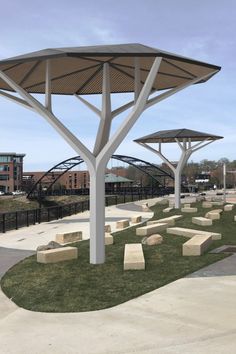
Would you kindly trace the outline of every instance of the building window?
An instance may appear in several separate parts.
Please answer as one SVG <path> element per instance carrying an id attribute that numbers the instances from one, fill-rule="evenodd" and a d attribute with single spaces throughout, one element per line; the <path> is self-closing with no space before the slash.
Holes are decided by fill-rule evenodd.
<path id="1" fill-rule="evenodd" d="M 0 162 L 11 162 L 11 156 L 0 156 Z"/>
<path id="2" fill-rule="evenodd" d="M 9 175 L 7 174 L 0 174 L 0 180 L 9 180 Z"/>
<path id="3" fill-rule="evenodd" d="M 0 171 L 9 171 L 10 169 L 11 168 L 7 165 L 0 165 Z"/>

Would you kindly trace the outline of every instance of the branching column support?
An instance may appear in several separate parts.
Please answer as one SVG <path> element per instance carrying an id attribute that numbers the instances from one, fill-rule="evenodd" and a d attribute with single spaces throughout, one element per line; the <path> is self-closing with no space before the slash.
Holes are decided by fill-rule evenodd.
<path id="1" fill-rule="evenodd" d="M 190 138 L 186 138 L 181 142 L 177 139 L 175 139 L 181 150 L 181 155 L 179 161 L 176 165 L 169 161 L 163 154 L 161 150 L 161 142 L 158 143 L 158 149 L 155 149 L 147 144 L 139 142 L 140 145 L 148 149 L 158 155 L 167 165 L 172 171 L 174 175 L 175 183 L 175 208 L 179 209 L 181 206 L 181 201 L 180 197 L 181 193 L 181 178 L 182 172 L 191 154 L 199 149 L 204 147 L 209 144 L 213 142 L 212 140 L 208 141 L 207 139 L 199 142 L 193 145 L 192 146 L 192 142 Z"/>
<path id="2" fill-rule="evenodd" d="M 134 86 L 134 91 L 135 95 L 134 100 L 112 111 L 111 106 L 110 81 L 109 62 L 103 64 L 102 111 L 84 99 L 76 95 L 74 95 L 90 109 L 99 116 L 100 122 L 96 138 L 93 153 L 70 131 L 60 121 L 53 113 L 51 97 L 51 65 L 50 61 L 46 59 L 45 76 L 45 105 L 42 104 L 18 84 L 11 79 L 6 73 L 0 70 L 0 78 L 6 82 L 21 98 L 0 90 L 0 95 L 25 107 L 32 110 L 42 116 L 67 142 L 86 162 L 90 175 L 90 263 L 95 264 L 104 263 L 105 259 L 104 225 L 105 221 L 104 200 L 104 177 L 106 165 L 114 152 L 126 136 L 144 110 L 183 89 L 204 79 L 213 74 L 213 72 L 203 76 L 195 78 L 173 89 L 171 89 L 153 98 L 149 99 L 150 92 L 153 92 L 153 84 L 158 72 L 162 58 L 158 57 L 154 59 L 152 66 L 144 84 L 140 80 L 140 65 L 139 58 L 134 58 L 135 75 Z M 110 137 L 110 131 L 112 119 L 131 107 L 133 107 L 130 113 L 112 137 Z"/>

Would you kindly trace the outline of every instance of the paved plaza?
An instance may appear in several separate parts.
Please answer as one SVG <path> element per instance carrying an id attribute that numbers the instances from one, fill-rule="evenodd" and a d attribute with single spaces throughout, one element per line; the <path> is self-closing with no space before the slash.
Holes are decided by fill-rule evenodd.
<path id="1" fill-rule="evenodd" d="M 178 280 L 163 287 L 120 305 L 109 309 L 97 311 L 80 313 L 43 313 L 33 312 L 19 308 L 0 291 L 0 354 L 71 354 L 147 354 L 185 353 L 208 354 L 235 353 L 236 339 L 236 299 L 235 295 L 236 281 L 236 254 L 228 258 L 202 269 L 187 277 Z M 89 213 L 85 212 L 58 221 L 47 223 L 9 232 L 1 236 L 0 249 L 0 276 L 4 273 L 9 267 L 23 258 L 33 253 L 37 245 L 50 241 L 57 230 L 61 231 L 69 225 L 73 228 L 79 222 L 80 226 L 88 224 Z M 142 212 L 140 205 L 144 202 L 139 202 L 106 208 L 106 223 L 111 223 L 113 231 L 116 220 L 136 214 L 141 214 L 147 218 L 152 216 L 151 212 Z M 83 230 L 86 239 L 85 226 Z"/>

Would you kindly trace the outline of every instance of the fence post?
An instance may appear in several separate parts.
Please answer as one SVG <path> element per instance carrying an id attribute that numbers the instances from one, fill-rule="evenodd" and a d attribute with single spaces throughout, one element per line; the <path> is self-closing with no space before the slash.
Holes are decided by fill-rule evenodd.
<path id="1" fill-rule="evenodd" d="M 6 213 L 2 214 L 2 232 L 5 233 L 6 229 L 6 214 L 4 214 Z"/>
<path id="2" fill-rule="evenodd" d="M 18 212 L 16 212 L 15 215 L 15 228 L 17 231 L 18 227 Z"/>
<path id="3" fill-rule="evenodd" d="M 26 222 L 28 228 L 29 226 L 29 212 L 27 209 L 26 214 Z"/>

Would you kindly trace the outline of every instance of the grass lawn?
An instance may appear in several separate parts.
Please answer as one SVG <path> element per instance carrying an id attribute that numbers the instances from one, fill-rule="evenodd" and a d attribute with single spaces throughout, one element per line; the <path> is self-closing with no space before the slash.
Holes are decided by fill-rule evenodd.
<path id="1" fill-rule="evenodd" d="M 125 243 L 136 243 L 141 241 L 142 237 L 135 235 L 135 227 L 125 230 L 114 234 L 114 245 L 106 246 L 106 263 L 102 265 L 89 265 L 89 241 L 82 241 L 74 245 L 79 249 L 79 259 L 53 264 L 37 264 L 35 255 L 27 258 L 16 265 L 5 274 L 1 281 L 2 291 L 18 305 L 29 310 L 47 312 L 73 312 L 99 310 L 117 305 L 160 287 L 227 256 L 223 254 L 212 254 L 208 253 L 198 257 L 185 257 L 181 256 L 182 245 L 187 239 L 183 237 L 171 235 L 161 232 L 164 239 L 162 245 L 152 246 L 143 246 L 146 265 L 146 271 L 123 271 L 123 256 Z M 210 249 L 218 247 L 224 244 L 236 244 L 235 223 L 232 218 L 236 211 L 222 213 L 221 220 L 213 220 L 213 226 L 201 227 L 191 223 L 192 216 L 204 216 L 209 209 L 202 209 L 198 203 L 198 213 L 192 214 L 184 214 L 184 218 L 176 222 L 176 226 L 213 231 L 222 233 L 222 240 L 214 241 Z M 152 208 L 155 213 L 154 219 L 181 213 L 178 211 L 173 211 L 168 214 L 162 214 L 163 206 L 156 205 Z"/>

